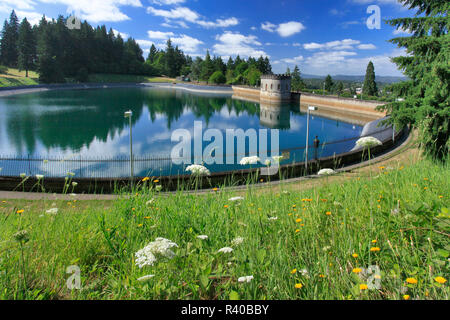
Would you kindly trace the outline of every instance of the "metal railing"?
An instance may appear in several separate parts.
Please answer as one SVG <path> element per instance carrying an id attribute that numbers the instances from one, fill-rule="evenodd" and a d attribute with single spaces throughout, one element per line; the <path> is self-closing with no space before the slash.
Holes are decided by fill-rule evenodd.
<path id="1" fill-rule="evenodd" d="M 112 158 L 102 157 L 85 158 L 78 155 L 69 157 L 47 156 L 28 156 L 0 156 L 0 176 L 17 177 L 23 174 L 27 176 L 43 175 L 47 177 L 61 178 L 74 174 L 74 178 L 121 178 L 128 177 L 130 172 L 130 158 L 125 156 Z M 146 156 L 138 156 L 133 156 L 136 176 L 140 177 L 151 176 L 159 176 L 184 175 L 186 165 L 178 165 L 174 164 L 170 155 Z M 310 146 L 309 160 L 333 156 L 351 151 L 355 146 L 356 142 L 362 136 L 354 137 L 320 143 L 318 147 Z M 234 159 L 233 164 L 226 164 L 227 155 L 216 154 L 210 158 L 197 159 L 192 156 L 192 163 L 207 163 L 213 159 L 223 159 L 224 164 L 205 165 L 213 172 L 226 172 L 246 168 L 239 164 L 240 160 L 247 155 L 243 154 L 233 155 Z M 283 148 L 279 153 L 285 156 L 282 164 L 299 163 L 305 161 L 305 152 L 306 146 Z M 393 130 L 389 127 L 372 133 L 371 136 Z M 269 151 L 259 150 L 260 155 L 262 151 L 269 156 L 276 156 Z"/>

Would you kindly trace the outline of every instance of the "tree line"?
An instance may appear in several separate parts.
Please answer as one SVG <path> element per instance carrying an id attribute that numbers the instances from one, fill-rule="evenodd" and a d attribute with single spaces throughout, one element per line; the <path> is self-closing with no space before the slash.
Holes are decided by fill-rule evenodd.
<path id="1" fill-rule="evenodd" d="M 198 56 L 194 59 L 175 46 L 168 40 L 165 50 L 159 50 L 152 44 L 147 59 L 143 57 L 143 52 L 136 40 L 131 37 L 125 40 L 111 29 L 107 30 L 105 25 L 94 27 L 85 21 L 76 29 L 67 27 L 67 18 L 60 16 L 56 19 L 48 20 L 44 15 L 38 25 L 32 26 L 25 17 L 20 23 L 16 14 L 13 10 L 9 19 L 5 21 L 1 34 L 0 49 L 0 62 L 3 66 L 25 70 L 28 78 L 28 71 L 33 70 L 39 72 L 39 81 L 43 83 L 60 83 L 70 79 L 80 82 L 87 82 L 90 74 L 121 74 L 177 77 L 183 75 L 195 81 L 202 81 L 218 84 L 243 84 L 255 86 L 259 85 L 261 74 L 272 73 L 272 68 L 268 57 L 242 59 L 238 56 L 234 59 L 230 57 L 226 63 L 219 57 L 210 55 L 209 50 L 204 59 Z"/>

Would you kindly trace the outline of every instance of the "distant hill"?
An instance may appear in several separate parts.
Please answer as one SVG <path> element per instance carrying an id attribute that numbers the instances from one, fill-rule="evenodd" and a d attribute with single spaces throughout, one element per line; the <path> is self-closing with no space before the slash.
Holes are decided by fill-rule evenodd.
<path id="1" fill-rule="evenodd" d="M 399 82 L 407 80 L 407 78 L 405 77 L 391 76 L 376 76 L 376 81 L 382 83 L 392 83 Z M 365 77 L 366 76 L 359 76 L 339 75 L 336 75 L 332 76 L 333 80 L 344 81 L 359 82 L 363 82 Z M 325 79 L 325 76 L 312 75 L 306 74 L 302 74 L 303 79 Z"/>

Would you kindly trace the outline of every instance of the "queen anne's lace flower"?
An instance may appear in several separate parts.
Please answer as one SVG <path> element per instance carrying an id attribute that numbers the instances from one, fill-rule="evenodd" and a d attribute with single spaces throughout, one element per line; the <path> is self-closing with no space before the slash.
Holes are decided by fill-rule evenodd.
<path id="1" fill-rule="evenodd" d="M 197 236 L 198 239 L 203 240 L 207 240 L 208 238 L 208 236 L 206 235 L 201 235 Z"/>
<path id="2" fill-rule="evenodd" d="M 233 246 L 237 246 L 243 243 L 244 239 L 245 238 L 239 237 L 238 237 L 232 241 L 232 244 Z"/>
<path id="3" fill-rule="evenodd" d="M 51 215 L 55 215 L 58 214 L 59 209 L 57 208 L 52 208 L 48 210 L 47 209 L 46 213 Z"/>
<path id="4" fill-rule="evenodd" d="M 137 279 L 137 281 L 144 282 L 149 280 L 155 277 L 155 275 L 148 275 L 141 277 Z"/>
<path id="5" fill-rule="evenodd" d="M 238 278 L 238 282 L 241 283 L 249 283 L 255 278 L 252 276 L 244 276 L 246 277 L 242 277 Z"/>
<path id="6" fill-rule="evenodd" d="M 232 248 L 228 247 L 223 247 L 225 248 L 221 248 L 221 249 L 217 251 L 220 253 L 230 253 L 234 250 Z"/>
<path id="7" fill-rule="evenodd" d="M 356 143 L 356 144 L 358 147 L 369 148 L 382 145 L 382 142 L 376 138 L 372 137 L 366 137 L 359 139 Z"/>
<path id="8" fill-rule="evenodd" d="M 251 156 L 253 157 L 245 157 L 241 159 L 240 164 L 241 165 L 252 165 L 257 164 L 260 160 L 260 158 L 256 156 Z"/>
<path id="9" fill-rule="evenodd" d="M 205 175 L 208 176 L 211 174 L 209 170 L 205 167 L 201 165 L 192 165 L 186 168 L 187 173 L 188 172 L 191 172 L 192 175 L 201 176 Z"/>
<path id="10" fill-rule="evenodd" d="M 178 246 L 177 244 L 167 239 L 163 238 L 158 238 L 153 242 L 149 243 L 147 246 L 140 250 L 136 254 L 136 264 L 139 268 L 143 268 L 145 266 L 153 266 L 157 261 L 159 257 L 164 257 L 170 259 L 175 258 L 175 253 L 170 249 Z"/>
<path id="11" fill-rule="evenodd" d="M 242 197 L 234 197 L 232 198 L 231 198 L 228 200 L 232 202 L 244 200 L 244 198 Z"/>
<path id="12" fill-rule="evenodd" d="M 336 173 L 334 170 L 330 169 L 323 169 L 319 171 L 318 174 L 319 175 L 332 175 Z"/>

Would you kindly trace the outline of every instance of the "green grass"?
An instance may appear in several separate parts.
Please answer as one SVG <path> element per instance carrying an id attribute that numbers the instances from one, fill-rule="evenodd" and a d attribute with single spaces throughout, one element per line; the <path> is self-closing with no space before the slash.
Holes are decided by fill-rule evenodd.
<path id="1" fill-rule="evenodd" d="M 93 74 L 89 76 L 89 82 L 94 83 L 151 83 L 158 82 L 171 83 L 175 81 L 175 79 L 168 78 L 164 77 L 153 77 L 134 75 L 106 74 Z M 33 71 L 29 71 L 29 78 L 25 77 L 25 71 L 20 71 L 17 69 L 12 68 L 8 68 L 8 72 L 0 74 L 0 87 L 24 86 L 31 85 L 39 85 L 39 74 Z M 75 80 L 67 79 L 68 83 Z"/>
<path id="2" fill-rule="evenodd" d="M 245 200 L 234 202 L 228 200 L 237 193 L 218 190 L 201 197 L 181 192 L 165 197 L 159 195 L 146 185 L 130 197 L 110 202 L 34 202 L 12 201 L 0 202 L 0 299 L 227 299 L 231 298 L 250 299 L 403 299 L 406 294 L 412 299 L 450 299 L 448 282 L 439 285 L 435 277 L 449 278 L 449 209 L 450 171 L 448 165 L 442 166 L 425 160 L 408 167 L 382 169 L 371 177 L 363 176 L 344 183 L 328 183 L 325 177 L 323 187 L 300 192 L 289 191 L 289 186 L 280 186 L 279 192 L 264 194 L 250 188 L 243 196 Z M 160 236 L 178 243 L 173 260 L 161 259 L 152 267 L 138 268 L 135 263 L 135 253 Z M 360 285 L 369 284 L 368 275 L 352 273 L 355 268 L 365 269 L 377 265 L 381 272 L 380 287 L 374 290 L 360 290 Z M 82 290 L 68 291 L 66 268 L 72 265 L 80 266 Z M 28 231 L 30 240 L 21 246 L 12 236 L 22 230 Z M 53 206 L 59 207 L 59 213 L 53 217 L 44 212 Z M 255 276 L 251 283 L 238 283 L 238 277 Z M 232 246 L 232 254 L 218 253 L 218 249 Z M 156 276 L 144 283 L 136 279 L 149 274 Z M 233 246 L 232 240 L 243 236 L 243 244 Z M 418 284 L 407 284 L 407 278 L 415 278 Z M 197 239 L 197 235 L 208 235 L 208 240 Z M 301 289 L 295 288 L 296 284 L 303 284 Z M 380 251 L 371 252 L 376 246 Z"/>
<path id="3" fill-rule="evenodd" d="M 0 87 L 22 86 L 31 85 L 35 85 L 39 84 L 38 78 L 39 76 L 38 74 L 32 71 L 29 71 L 29 78 L 25 77 L 26 74 L 25 71 L 19 71 L 18 69 L 8 68 L 8 72 L 0 74 Z"/>
<path id="4" fill-rule="evenodd" d="M 153 77 L 134 75 L 107 74 L 93 74 L 89 76 L 89 82 L 96 83 L 147 83 L 160 82 L 171 83 L 175 81 L 175 79 L 168 78 L 164 77 Z"/>

